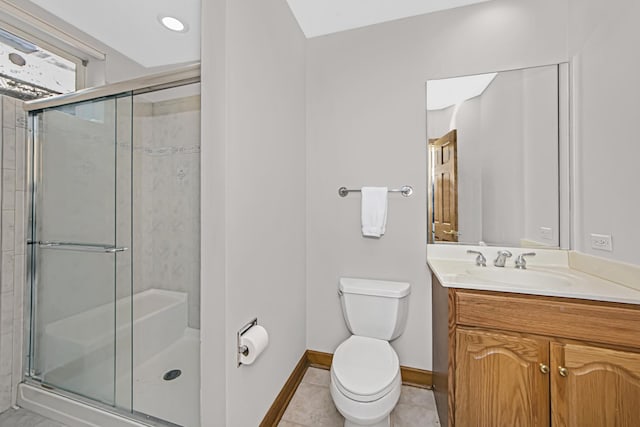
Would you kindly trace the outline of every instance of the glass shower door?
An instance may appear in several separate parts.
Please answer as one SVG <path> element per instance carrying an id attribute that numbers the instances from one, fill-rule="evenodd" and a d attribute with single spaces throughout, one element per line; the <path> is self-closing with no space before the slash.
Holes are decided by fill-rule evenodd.
<path id="1" fill-rule="evenodd" d="M 131 342 L 132 338 L 131 271 L 131 96 L 109 98 L 40 111 L 33 116 L 34 154 L 34 182 L 31 237 L 32 308 L 30 376 L 44 384 L 111 405 L 131 409 Z"/>

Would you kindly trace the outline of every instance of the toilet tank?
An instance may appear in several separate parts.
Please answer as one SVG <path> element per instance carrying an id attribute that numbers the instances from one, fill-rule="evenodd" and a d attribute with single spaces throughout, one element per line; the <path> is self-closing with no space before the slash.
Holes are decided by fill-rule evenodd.
<path id="1" fill-rule="evenodd" d="M 343 314 L 348 328 L 352 334 L 390 341 L 400 336 L 405 329 L 408 312 L 408 306 L 411 284 L 404 282 L 399 282 L 352 278 L 341 278 L 339 284 L 339 292 Z"/>

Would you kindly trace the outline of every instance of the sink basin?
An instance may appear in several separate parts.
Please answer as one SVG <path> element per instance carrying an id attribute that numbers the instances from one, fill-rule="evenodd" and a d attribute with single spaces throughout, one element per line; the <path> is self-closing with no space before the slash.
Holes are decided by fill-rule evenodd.
<path id="1" fill-rule="evenodd" d="M 498 282 L 513 285 L 530 288 L 535 288 L 544 285 L 556 288 L 561 287 L 569 287 L 573 284 L 571 279 L 560 274 L 528 269 L 522 270 L 511 268 L 487 268 L 477 267 L 479 268 L 468 269 L 466 273 L 469 277 L 484 281 Z"/>

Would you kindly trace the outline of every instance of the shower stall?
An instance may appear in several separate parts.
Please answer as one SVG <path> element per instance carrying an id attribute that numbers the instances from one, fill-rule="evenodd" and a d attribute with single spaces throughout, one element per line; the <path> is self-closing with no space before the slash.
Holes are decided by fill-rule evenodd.
<path id="1" fill-rule="evenodd" d="M 179 73 L 169 73 L 28 104 L 30 125 L 29 176 L 31 195 L 27 238 L 28 310 L 25 353 L 25 381 L 19 392 L 20 403 L 27 408 L 43 405 L 55 412 L 56 399 L 79 410 L 74 418 L 95 417 L 81 413 L 85 409 L 109 414 L 109 422 L 99 420 L 98 425 L 117 425 L 118 418 L 130 424 L 199 426 L 200 188 L 200 99 L 199 68 L 192 67 Z"/>

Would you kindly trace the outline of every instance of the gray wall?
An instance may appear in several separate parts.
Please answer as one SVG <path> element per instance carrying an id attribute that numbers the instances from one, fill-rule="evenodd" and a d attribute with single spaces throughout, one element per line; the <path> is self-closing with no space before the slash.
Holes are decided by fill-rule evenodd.
<path id="1" fill-rule="evenodd" d="M 200 400 L 202 427 L 221 425 L 225 423 L 227 412 L 226 381 L 228 368 L 227 357 L 231 357 L 232 345 L 226 338 L 226 243 L 227 239 L 226 226 L 227 208 L 226 193 L 227 127 L 227 103 L 229 97 L 227 93 L 227 0 L 202 1 L 202 21 L 208 24 L 202 26 L 201 51 L 201 106 L 202 110 L 201 131 L 201 339 L 201 393 Z"/>
<path id="2" fill-rule="evenodd" d="M 357 276 L 409 281 L 413 284 L 408 325 L 405 333 L 393 345 L 398 351 L 402 365 L 431 369 L 430 277 L 426 264 L 426 179 L 425 82 L 430 79 L 508 69 L 566 61 L 567 1 L 515 1 L 498 0 L 473 6 L 406 19 L 308 40 L 307 67 L 307 192 L 308 196 L 307 255 L 307 346 L 312 349 L 332 352 L 348 333 L 343 321 L 336 290 L 338 278 L 342 276 Z M 386 236 L 379 240 L 363 239 L 359 229 L 359 198 L 353 195 L 343 199 L 337 196 L 339 186 L 385 185 L 397 186 L 411 184 L 416 192 L 409 199 L 391 195 Z"/>
<path id="3" fill-rule="evenodd" d="M 542 67 L 499 74 L 481 98 L 483 144 L 487 147 L 482 152 L 482 199 L 483 241 L 514 246 L 519 246 L 524 239 L 543 245 L 559 246 L 558 223 L 559 219 L 558 168 L 558 78 L 557 67 Z M 552 229 L 553 239 L 544 240 L 540 233 L 541 226 Z"/>
<path id="4" fill-rule="evenodd" d="M 524 149 L 522 160 L 524 180 L 523 184 L 524 202 L 523 214 L 524 222 L 524 238 L 544 245 L 559 246 L 559 176 L 558 163 L 555 159 L 558 154 L 559 146 L 558 94 L 560 89 L 558 83 L 558 70 L 554 67 L 542 67 L 523 71 L 523 127 Z M 541 233 L 541 227 L 552 228 L 552 239 L 545 238 Z"/>
<path id="5" fill-rule="evenodd" d="M 570 0 L 571 14 L 570 50 L 572 54 L 574 99 L 573 108 L 575 151 L 574 247 L 582 252 L 640 265 L 638 214 L 640 207 L 638 184 L 640 180 L 640 170 L 637 165 L 640 154 L 636 124 L 640 115 L 640 80 L 638 76 L 640 57 L 637 53 L 640 30 L 637 22 L 640 15 L 640 3 L 635 0 Z M 613 253 L 591 249 L 590 233 L 609 234 L 613 236 Z"/>
<path id="6" fill-rule="evenodd" d="M 225 417 L 227 426 L 245 426 L 258 425 L 305 350 L 305 221 L 305 40 L 284 0 L 254 0 L 241 2 L 218 0 L 204 5 L 203 75 L 202 206 L 202 325 L 203 419 L 206 426 L 221 426 Z M 270 344 L 254 365 L 236 368 L 236 331 L 255 316 L 270 334 Z M 213 371 L 226 370 L 225 389 L 215 382 L 221 378 Z M 225 330 L 218 334 L 220 317 L 220 309 L 225 313 Z M 219 399 L 226 399 L 226 408 L 220 408 Z M 225 349 L 221 359 L 219 347 Z"/>
<path id="7" fill-rule="evenodd" d="M 483 240 L 491 243 L 508 244 L 513 247 L 519 244 L 524 226 L 524 202 L 522 166 L 524 144 L 507 143 L 507 141 L 522 141 L 522 124 L 523 114 L 522 91 L 523 81 L 521 73 L 504 73 L 498 75 L 482 97 L 481 104 L 482 117 L 483 132 L 485 147 L 481 154 L 482 162 L 484 166 L 481 175 L 483 203 L 482 208 L 483 232 Z"/>

